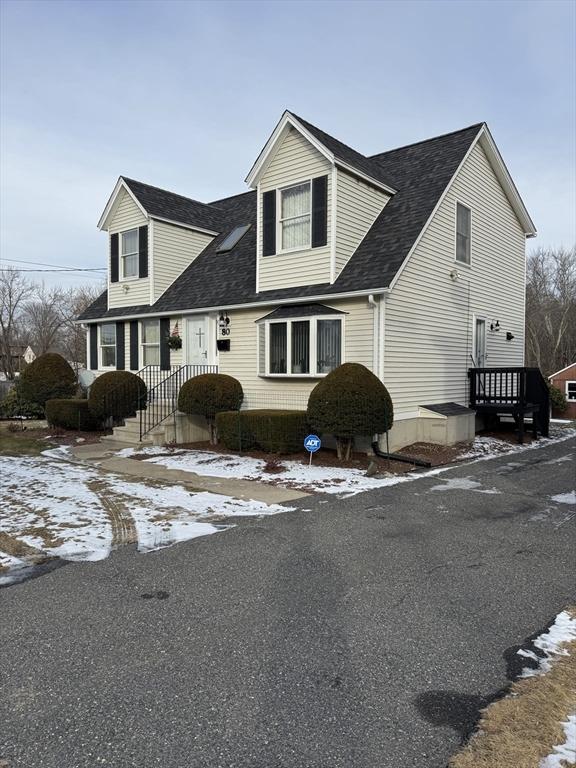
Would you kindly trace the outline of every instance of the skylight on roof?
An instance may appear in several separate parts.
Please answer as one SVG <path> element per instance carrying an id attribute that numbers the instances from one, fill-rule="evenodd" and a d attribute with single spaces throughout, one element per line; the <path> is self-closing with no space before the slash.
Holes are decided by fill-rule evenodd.
<path id="1" fill-rule="evenodd" d="M 218 247 L 216 253 L 225 253 L 230 251 L 234 248 L 249 229 L 251 225 L 244 225 L 235 228 L 222 242 Z"/>

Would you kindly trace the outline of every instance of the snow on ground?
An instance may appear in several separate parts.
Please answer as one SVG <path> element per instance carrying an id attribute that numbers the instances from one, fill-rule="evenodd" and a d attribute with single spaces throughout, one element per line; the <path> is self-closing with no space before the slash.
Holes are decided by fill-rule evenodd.
<path id="1" fill-rule="evenodd" d="M 346 497 L 365 491 L 386 487 L 428 476 L 433 476 L 447 470 L 448 466 L 414 474 L 367 477 L 364 470 L 333 466 L 329 467 L 313 464 L 309 467 L 307 463 L 282 458 L 283 472 L 271 474 L 265 472 L 265 461 L 245 455 L 223 454 L 208 450 L 193 450 L 165 447 L 146 447 L 137 449 L 129 448 L 121 450 L 118 455 L 129 458 L 137 454 L 149 455 L 144 461 L 159 464 L 168 468 L 192 472 L 200 475 L 244 479 L 283 485 L 308 491 L 335 494 Z M 470 450 L 459 456 L 459 460 L 487 460 L 496 456 L 519 453 L 555 442 L 560 442 L 576 436 L 576 430 L 552 428 L 550 439 L 543 438 L 537 442 L 523 445 L 514 444 L 491 437 L 476 437 Z M 482 493 L 496 493 L 495 489 L 483 489 Z M 437 490 L 446 490 L 448 486 L 438 486 Z M 479 490 L 474 486 L 466 486 L 470 490 Z"/>
<path id="2" fill-rule="evenodd" d="M 551 497 L 551 500 L 560 503 L 565 504 L 576 505 L 576 491 L 574 491 L 561 494 L 555 495 Z"/>
<path id="3" fill-rule="evenodd" d="M 529 650 L 520 649 L 517 653 L 538 663 L 538 668 L 525 667 L 520 674 L 521 678 L 529 677 L 543 674 L 549 671 L 556 657 L 569 655 L 568 651 L 563 644 L 576 640 L 576 620 L 566 611 L 562 611 L 548 630 L 535 639 L 532 644 L 542 652 L 545 656 L 540 656 Z"/>
<path id="4" fill-rule="evenodd" d="M 219 521 L 236 516 L 257 516 L 289 511 L 290 507 L 253 501 L 238 500 L 218 494 L 189 492 L 184 486 L 164 485 L 151 485 L 141 482 L 133 482 L 116 475 L 102 473 L 90 466 L 66 460 L 67 452 L 55 448 L 38 457 L 20 457 L 0 456 L 0 492 L 3 502 L 0 518 L 0 532 L 46 554 L 70 560 L 98 560 L 107 557 L 116 538 L 125 539 L 128 531 L 135 530 L 139 551 L 147 551 L 198 536 L 215 533 L 228 526 L 214 524 L 211 519 L 216 517 Z M 22 565 L 22 561 L 3 551 L 0 555 L 0 564 L 12 568 Z"/>
<path id="5" fill-rule="evenodd" d="M 554 751 L 540 762 L 539 768 L 563 768 L 566 762 L 569 765 L 576 765 L 576 713 L 568 716 L 568 720 L 562 723 L 566 739 L 565 743 L 561 745 L 557 745 L 553 747 Z"/>

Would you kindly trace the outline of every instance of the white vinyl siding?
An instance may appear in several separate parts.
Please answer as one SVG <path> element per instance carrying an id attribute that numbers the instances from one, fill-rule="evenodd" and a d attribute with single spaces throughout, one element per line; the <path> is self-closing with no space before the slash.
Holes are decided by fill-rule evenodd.
<path id="1" fill-rule="evenodd" d="M 151 271 L 153 278 L 153 298 L 155 302 L 204 249 L 211 241 L 213 237 L 195 231 L 154 220 L 152 224 L 153 230 L 152 245 L 150 257 Z M 227 258 L 224 256 L 219 256 L 215 255 L 214 258 Z"/>
<path id="2" fill-rule="evenodd" d="M 150 278 L 144 278 L 140 279 L 136 278 L 125 282 L 108 283 L 108 308 L 131 306 L 150 304 Z M 109 224 L 109 234 L 120 233 L 124 231 L 147 225 L 148 221 L 133 199 L 125 190 L 121 190 L 116 201 Z M 108 237 L 108 247 L 110 250 L 110 237 Z M 119 243 L 119 253 L 121 254 L 121 243 Z M 119 272 L 121 276 L 121 267 L 119 263 Z M 109 251 L 108 263 L 110 263 L 110 253 Z"/>
<path id="3" fill-rule="evenodd" d="M 337 172 L 336 219 L 336 279 L 345 266 L 390 198 L 390 196 L 338 168 Z"/>
<path id="4" fill-rule="evenodd" d="M 524 233 L 481 147 L 478 143 L 469 156 L 420 241 L 386 302 L 384 358 L 384 381 L 391 394 L 396 414 L 414 412 L 421 405 L 453 401 L 467 405 L 468 396 L 467 370 L 472 364 L 474 316 L 487 318 L 486 366 L 523 366 L 525 279 L 525 238 Z M 460 199 L 472 209 L 471 237 L 473 254 L 470 266 L 455 264 L 456 203 Z M 490 332 L 489 325 L 498 319 L 500 331 Z M 514 341 L 506 342 L 507 330 L 514 335 Z M 455 281 L 449 276 L 455 269 L 458 273 Z"/>
<path id="5" fill-rule="evenodd" d="M 219 354 L 219 372 L 234 376 L 241 381 L 245 396 L 243 408 L 306 408 L 309 394 L 320 379 L 267 378 L 259 375 L 259 364 L 265 352 L 263 334 L 258 334 L 263 325 L 256 322 L 276 307 L 272 306 L 246 310 L 230 310 L 231 328 L 231 350 Z M 373 310 L 366 298 L 345 300 L 327 301 L 326 305 L 346 313 L 343 317 L 344 347 L 344 361 L 349 362 L 358 362 L 373 370 Z"/>
<path id="6" fill-rule="evenodd" d="M 332 224 L 330 215 L 331 207 L 331 164 L 300 133 L 293 129 L 288 131 L 260 180 L 258 200 L 258 232 L 257 251 L 259 279 L 257 289 L 263 291 L 281 288 L 326 283 L 330 282 L 330 248 Z M 277 253 L 271 256 L 262 257 L 262 193 L 306 181 L 322 175 L 328 175 L 327 208 L 328 212 L 327 233 L 327 246 L 285 253 Z M 276 249 L 281 250 L 281 243 L 277 235 Z"/>

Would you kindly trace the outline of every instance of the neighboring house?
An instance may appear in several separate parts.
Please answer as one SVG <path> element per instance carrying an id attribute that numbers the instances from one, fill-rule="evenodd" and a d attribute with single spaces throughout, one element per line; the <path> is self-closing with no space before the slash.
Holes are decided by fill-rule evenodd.
<path id="1" fill-rule="evenodd" d="M 25 366 L 31 363 L 37 357 L 30 346 L 22 345 L 12 345 L 10 348 L 10 364 L 9 366 L 4 354 L 0 354 L 0 380 L 6 380 L 5 370 L 12 370 L 17 377 Z"/>
<path id="2" fill-rule="evenodd" d="M 242 381 L 246 407 L 304 408 L 313 385 L 340 363 L 353 361 L 364 364 L 386 384 L 396 409 L 391 447 L 430 437 L 435 428 L 437 442 L 452 441 L 473 431 L 474 417 L 468 409 L 468 367 L 524 365 L 525 239 L 535 235 L 535 228 L 485 123 L 368 157 L 354 150 L 290 112 L 285 112 L 247 176 L 251 191 L 206 204 L 121 176 L 98 223 L 108 238 L 108 289 L 79 318 L 88 328 L 88 366 L 96 372 L 124 368 L 136 371 L 155 365 L 167 371 L 183 365 L 212 365 Z M 458 417 L 465 428 L 448 433 L 445 420 Z M 182 349 L 169 349 L 168 336 L 181 335 Z"/>
<path id="3" fill-rule="evenodd" d="M 565 419 L 576 419 L 576 362 L 547 377 L 551 384 L 559 389 L 565 396 L 568 403 L 568 409 L 563 412 L 553 410 L 552 416 Z"/>

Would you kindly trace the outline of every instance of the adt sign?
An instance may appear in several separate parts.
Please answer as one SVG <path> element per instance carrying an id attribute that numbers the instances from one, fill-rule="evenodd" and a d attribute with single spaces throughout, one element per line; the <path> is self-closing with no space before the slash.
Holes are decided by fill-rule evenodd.
<path id="1" fill-rule="evenodd" d="M 311 453 L 315 453 L 320 449 L 321 445 L 321 441 L 319 437 L 315 435 L 308 435 L 304 441 L 304 446 L 307 451 Z"/>

